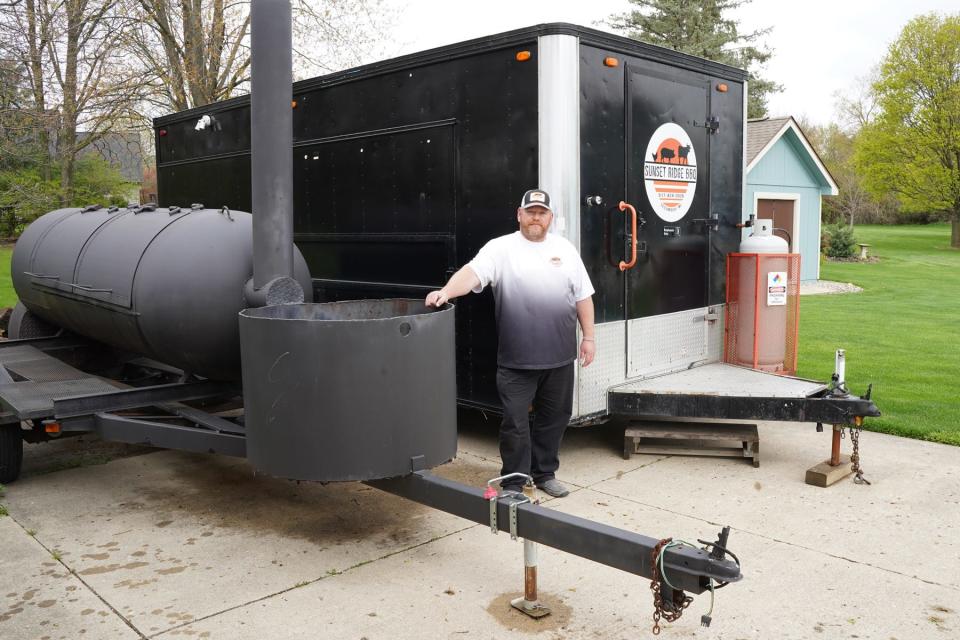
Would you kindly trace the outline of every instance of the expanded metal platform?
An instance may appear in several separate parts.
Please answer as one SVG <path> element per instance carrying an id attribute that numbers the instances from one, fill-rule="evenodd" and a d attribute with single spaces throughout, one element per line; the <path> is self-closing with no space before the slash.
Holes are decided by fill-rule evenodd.
<path id="1" fill-rule="evenodd" d="M 0 349 L 0 364 L 3 381 L 0 385 L 0 402 L 5 412 L 11 412 L 20 420 L 43 418 L 53 415 L 56 400 L 60 398 L 117 391 L 117 387 L 103 379 L 89 375 L 29 344 L 13 344 Z"/>

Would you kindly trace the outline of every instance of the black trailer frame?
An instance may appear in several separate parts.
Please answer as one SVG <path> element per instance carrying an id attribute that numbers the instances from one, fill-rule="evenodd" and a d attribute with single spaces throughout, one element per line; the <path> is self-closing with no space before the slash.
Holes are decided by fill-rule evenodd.
<path id="1" fill-rule="evenodd" d="M 52 354 L 103 348 L 90 341 L 69 336 L 0 341 L 0 375 L 10 379 L 0 383 L 0 434 L 5 436 L 18 430 L 25 441 L 45 441 L 71 434 L 94 432 L 105 440 L 188 451 L 246 457 L 245 429 L 241 423 L 181 403 L 237 397 L 241 389 L 228 383 L 197 380 L 123 388 L 121 382 L 89 374 Z M 486 495 L 483 490 L 441 478 L 418 468 L 419 457 L 411 460 L 411 474 L 401 477 L 367 482 L 370 486 L 505 532 L 650 579 L 654 578 L 652 556 L 659 540 L 549 509 L 510 493 Z M 741 580 L 739 561 L 729 560 L 708 545 L 704 548 L 670 547 L 662 558 L 671 586 L 697 595 L 715 585 Z M 96 391 L 74 395 L 62 395 L 93 380 L 103 385 Z M 21 389 L 29 390 L 29 403 L 22 405 Z M 725 547 L 727 533 L 722 533 L 717 543 Z M 31 423 L 31 430 L 22 430 L 21 423 Z M 34 380 L 21 374 L 32 369 Z"/>

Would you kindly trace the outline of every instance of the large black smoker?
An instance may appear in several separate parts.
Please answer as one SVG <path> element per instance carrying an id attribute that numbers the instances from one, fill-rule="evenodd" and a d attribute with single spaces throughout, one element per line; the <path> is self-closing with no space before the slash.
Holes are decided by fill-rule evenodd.
<path id="1" fill-rule="evenodd" d="M 827 385 L 786 379 L 722 364 L 725 259 L 739 247 L 744 166 L 745 73 L 741 70 L 591 29 L 565 24 L 546 24 L 444 47 L 293 84 L 295 239 L 309 266 L 318 302 L 376 297 L 420 297 L 440 286 L 489 239 L 516 229 L 515 213 L 521 193 L 534 186 L 548 190 L 557 204 L 554 230 L 578 247 L 596 289 L 597 359 L 591 367 L 577 370 L 573 422 L 590 423 L 614 414 L 640 417 L 790 420 L 847 424 L 856 416 L 877 415 L 876 407 L 853 396 L 824 403 Z M 243 97 L 159 118 L 155 122 L 160 205 L 250 206 L 249 165 L 249 98 Z M 456 323 L 457 391 L 460 404 L 496 410 L 496 338 L 491 294 L 459 299 Z"/>

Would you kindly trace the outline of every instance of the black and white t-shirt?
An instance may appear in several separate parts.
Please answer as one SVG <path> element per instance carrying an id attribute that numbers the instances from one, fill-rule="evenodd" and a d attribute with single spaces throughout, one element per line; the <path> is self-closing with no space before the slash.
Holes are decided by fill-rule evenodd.
<path id="1" fill-rule="evenodd" d="M 528 241 L 519 231 L 496 238 L 488 242 L 468 265 L 480 279 L 480 285 L 473 291 L 478 293 L 489 284 L 493 287 L 499 336 L 498 364 L 503 367 L 522 369 L 541 369 L 558 367 L 574 361 L 577 357 L 576 328 L 577 324 L 576 303 L 592 295 L 594 290 L 582 261 L 574 246 L 564 238 L 548 232 L 542 242 Z"/>

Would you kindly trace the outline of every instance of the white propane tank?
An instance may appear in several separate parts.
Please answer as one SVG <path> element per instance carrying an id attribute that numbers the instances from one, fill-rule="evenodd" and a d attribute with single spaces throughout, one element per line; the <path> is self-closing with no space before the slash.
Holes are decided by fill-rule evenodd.
<path id="1" fill-rule="evenodd" d="M 772 286 L 772 279 L 783 280 L 782 285 L 786 291 L 787 284 L 789 246 L 783 238 L 773 235 L 773 220 L 759 219 L 754 222 L 752 235 L 741 241 L 740 254 L 784 254 L 783 258 L 766 258 L 755 260 L 741 260 L 739 277 L 743 293 L 741 297 L 739 314 L 742 319 L 755 318 L 755 322 L 738 322 L 736 356 L 737 364 L 754 368 L 754 349 L 756 345 L 756 368 L 765 371 L 783 371 L 786 348 L 787 314 L 786 295 L 770 295 L 768 288 Z M 759 278 L 757 272 L 758 263 L 760 271 Z"/>

